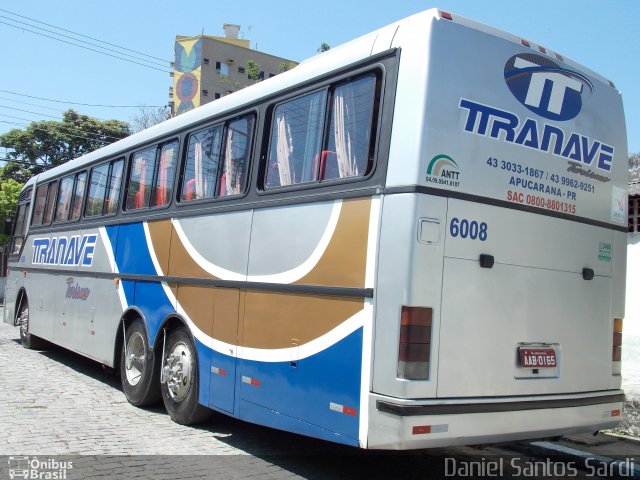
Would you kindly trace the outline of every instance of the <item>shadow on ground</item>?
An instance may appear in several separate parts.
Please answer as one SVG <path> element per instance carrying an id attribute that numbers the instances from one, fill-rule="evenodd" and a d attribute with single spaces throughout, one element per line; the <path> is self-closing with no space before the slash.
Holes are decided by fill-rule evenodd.
<path id="1" fill-rule="evenodd" d="M 418 478 L 444 478 L 445 456 L 460 455 L 459 449 L 437 449 L 404 453 L 366 451 L 251 424 L 214 412 L 211 418 L 204 424 L 192 427 L 209 433 L 223 443 L 246 452 L 256 459 L 260 459 L 262 464 L 270 464 L 304 478 L 315 479 L 358 478 L 401 478 L 405 479 Z M 52 344 L 44 350 L 39 351 L 40 354 L 79 373 L 118 391 L 122 392 L 119 374 L 110 371 L 97 362 Z M 146 410 L 166 416 L 164 408 L 160 405 Z M 198 452 L 183 452 L 190 455 Z M 18 344 L 20 339 L 14 339 Z"/>

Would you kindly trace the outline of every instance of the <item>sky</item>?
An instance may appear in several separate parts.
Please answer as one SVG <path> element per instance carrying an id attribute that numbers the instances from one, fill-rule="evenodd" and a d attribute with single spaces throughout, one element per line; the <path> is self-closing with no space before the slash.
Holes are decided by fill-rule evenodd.
<path id="1" fill-rule="evenodd" d="M 105 2 L 70 0 L 55 2 L 48 0 L 4 0 L 0 5 L 0 39 L 4 42 L 2 74 L 0 78 L 0 134 L 17 127 L 33 121 L 57 118 L 68 108 L 103 119 L 128 120 L 139 111 L 139 105 L 167 105 L 171 79 L 168 73 L 176 35 L 222 35 L 223 23 L 240 24 L 242 37 L 250 40 L 252 48 L 297 61 L 313 56 L 322 42 L 335 46 L 417 12 L 435 7 L 479 21 L 515 34 L 542 45 L 586 66 L 613 81 L 622 94 L 626 114 L 629 152 L 640 152 L 640 30 L 637 23 L 640 18 L 640 0 L 441 0 L 437 2 L 364 0 L 308 2 L 303 0 L 187 1 L 112 0 Z M 28 31 L 34 28 L 24 24 L 15 29 L 16 20 L 32 24 L 36 20 L 156 57 L 153 69 L 66 44 Z M 133 106 L 126 108 L 89 107 L 46 101 L 15 94 L 88 104 Z M 37 23 L 41 28 L 54 29 Z"/>

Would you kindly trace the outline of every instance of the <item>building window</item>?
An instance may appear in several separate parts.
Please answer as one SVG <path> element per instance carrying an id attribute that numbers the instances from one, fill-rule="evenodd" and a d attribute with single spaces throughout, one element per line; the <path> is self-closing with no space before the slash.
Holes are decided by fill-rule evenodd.
<path id="1" fill-rule="evenodd" d="M 230 67 L 228 63 L 220 62 L 216 62 L 216 69 L 219 74 L 223 75 L 228 76 L 230 72 Z"/>
<path id="2" fill-rule="evenodd" d="M 269 78 L 271 78 L 275 76 L 277 74 L 271 73 L 269 73 Z"/>
<path id="3" fill-rule="evenodd" d="M 238 73 L 243 74 L 245 73 L 245 68 L 243 67 L 238 67 Z"/>
<path id="4" fill-rule="evenodd" d="M 264 71 L 260 71 L 259 76 L 260 80 L 264 80 L 265 76 L 265 72 Z"/>
<path id="5" fill-rule="evenodd" d="M 639 217 L 640 199 L 640 195 L 629 195 L 628 200 L 628 229 L 629 233 L 636 233 L 640 231 L 639 224 Z"/>
<path id="6" fill-rule="evenodd" d="M 221 94 L 219 93 L 214 93 L 214 99 L 218 99 L 221 98 Z"/>
<path id="7" fill-rule="evenodd" d="M 209 63 L 209 59 L 207 58 L 203 58 L 203 64 L 208 65 Z"/>
<path id="8" fill-rule="evenodd" d="M 202 96 L 206 97 L 207 95 L 208 97 L 208 90 L 202 90 Z"/>

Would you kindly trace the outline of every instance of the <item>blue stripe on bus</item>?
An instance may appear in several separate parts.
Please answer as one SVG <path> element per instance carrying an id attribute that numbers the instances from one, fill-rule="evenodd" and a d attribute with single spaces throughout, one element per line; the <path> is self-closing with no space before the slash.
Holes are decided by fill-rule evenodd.
<path id="1" fill-rule="evenodd" d="M 157 275 L 154 265 L 149 252 L 142 222 L 132 224 L 120 225 L 117 237 L 117 246 L 114 254 L 118 268 L 120 273 L 135 274 Z M 112 227 L 107 227 L 108 232 Z"/>
<path id="2" fill-rule="evenodd" d="M 147 244 L 143 223 L 136 223 L 105 228 L 114 249 L 114 257 L 119 273 L 157 275 Z M 167 316 L 175 311 L 175 307 L 169 300 L 161 284 L 157 282 L 133 281 L 122 280 L 122 285 L 128 306 L 136 306 L 142 313 L 146 321 L 150 344 L 153 344 L 160 324 Z"/>
<path id="3" fill-rule="evenodd" d="M 334 345 L 315 355 L 298 361 L 295 367 L 289 362 L 262 362 L 241 360 L 241 370 L 238 376 L 240 396 L 243 401 L 239 411 L 239 418 L 268 426 L 284 429 L 319 438 L 325 438 L 336 442 L 357 445 L 359 429 L 361 368 L 363 333 L 361 328 Z M 329 409 L 331 403 L 355 409 L 357 415 L 350 415 Z M 254 385 L 242 381 L 242 377 L 256 380 L 260 384 Z M 254 408 L 255 404 L 265 408 Z M 321 434 L 320 429 L 326 432 Z"/>

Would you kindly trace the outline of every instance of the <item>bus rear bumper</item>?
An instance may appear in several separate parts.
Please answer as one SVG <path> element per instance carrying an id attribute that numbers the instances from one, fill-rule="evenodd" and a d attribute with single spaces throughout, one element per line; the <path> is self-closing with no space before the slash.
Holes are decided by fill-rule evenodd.
<path id="1" fill-rule="evenodd" d="M 620 422 L 624 393 L 620 390 L 580 394 L 537 397 L 442 399 L 426 401 L 404 400 L 372 394 L 370 398 L 369 425 L 367 449 L 410 449 L 491 443 L 558 436 L 566 434 L 588 432 L 614 427 Z"/>

